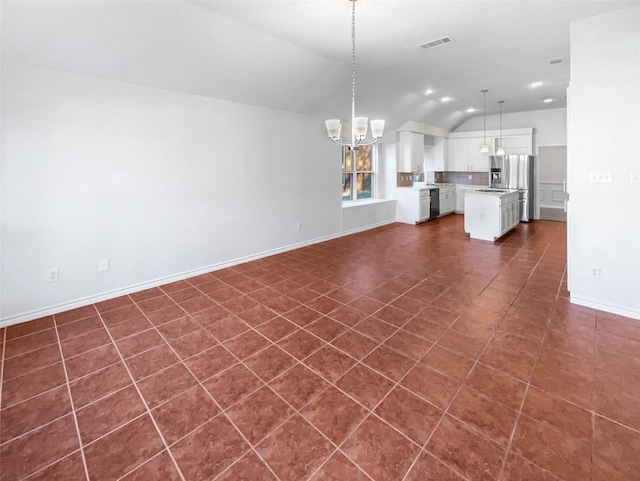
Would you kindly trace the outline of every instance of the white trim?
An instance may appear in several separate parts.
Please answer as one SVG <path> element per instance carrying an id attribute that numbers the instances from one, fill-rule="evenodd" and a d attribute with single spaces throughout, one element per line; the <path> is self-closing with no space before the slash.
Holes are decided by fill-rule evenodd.
<path id="1" fill-rule="evenodd" d="M 330 240 L 379 227 L 397 222 L 394 219 L 370 225 L 355 229 L 317 238 L 307 241 L 239 258 L 161 278 L 110 291 L 39 309 L 10 316 L 0 319 L 0 328 L 60 313 L 69 310 L 93 304 L 143 290 L 190 278 L 247 262 L 278 254 Z M 388 200 L 384 202 L 395 202 L 395 200 Z"/>
<path id="2" fill-rule="evenodd" d="M 640 310 L 631 310 L 627 308 L 619 306 L 601 303 L 601 302 L 593 299 L 571 296 L 570 301 L 571 303 L 619 315 L 638 320 L 640 320 Z"/>
<path id="3" fill-rule="evenodd" d="M 382 227 L 386 225 L 392 224 L 398 222 L 394 219 L 383 221 L 377 223 L 341 232 L 344 236 L 353 234 L 365 231 L 376 228 Z"/>
<path id="4" fill-rule="evenodd" d="M 452 132 L 448 135 L 450 139 L 461 138 L 477 138 L 482 137 L 485 135 L 484 131 L 469 131 L 467 132 Z M 502 129 L 502 136 L 529 135 L 533 136 L 533 128 L 519 128 L 515 129 Z M 486 130 L 486 136 L 499 136 L 501 130 Z"/>
<path id="5" fill-rule="evenodd" d="M 392 202 L 396 202 L 396 199 L 378 199 L 375 198 L 371 199 L 364 199 L 352 201 L 343 201 L 342 208 L 344 209 L 356 207 L 361 206 L 376 204 L 380 204 Z"/>

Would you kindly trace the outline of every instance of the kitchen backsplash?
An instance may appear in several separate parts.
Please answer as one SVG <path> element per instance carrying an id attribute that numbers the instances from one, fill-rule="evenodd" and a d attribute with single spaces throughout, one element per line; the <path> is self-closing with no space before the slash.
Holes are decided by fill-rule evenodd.
<path id="1" fill-rule="evenodd" d="M 459 184 L 480 185 L 489 186 L 489 174 L 486 172 L 451 172 L 435 172 L 435 182 L 442 183 L 454 183 Z"/>

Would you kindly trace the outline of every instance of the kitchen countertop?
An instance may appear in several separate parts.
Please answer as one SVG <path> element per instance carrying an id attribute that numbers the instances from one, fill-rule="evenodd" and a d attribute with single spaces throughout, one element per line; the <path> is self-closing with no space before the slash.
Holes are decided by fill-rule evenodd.
<path id="1" fill-rule="evenodd" d="M 445 187 L 455 187 L 456 184 L 452 183 L 414 183 L 413 187 L 411 188 L 420 190 L 421 189 L 437 189 Z"/>
<path id="2" fill-rule="evenodd" d="M 497 189 L 487 188 L 477 189 L 464 193 L 467 195 L 484 195 L 502 197 L 514 193 L 518 193 L 518 190 Z"/>

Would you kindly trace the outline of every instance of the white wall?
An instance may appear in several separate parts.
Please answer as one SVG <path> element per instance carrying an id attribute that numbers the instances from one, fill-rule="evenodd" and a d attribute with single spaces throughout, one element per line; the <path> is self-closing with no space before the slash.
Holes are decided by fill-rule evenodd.
<path id="1" fill-rule="evenodd" d="M 533 141 L 534 149 L 534 154 L 537 155 L 537 146 L 555 146 L 567 144 L 567 109 L 563 108 L 551 109 L 503 114 L 502 123 L 503 130 L 508 129 L 534 127 L 534 137 Z M 455 132 L 483 131 L 483 117 L 479 116 L 471 119 L 455 129 Z M 487 115 L 487 130 L 498 130 L 500 123 L 499 115 Z"/>
<path id="2" fill-rule="evenodd" d="M 0 314 L 3 324 L 29 319 L 201 271 L 252 256 L 341 234 L 340 149 L 328 140 L 322 119 L 224 101 L 14 64 L 2 64 L 2 301 Z M 60 282 L 47 283 L 47 271 L 55 266 L 60 269 Z M 98 259 L 110 258 L 111 271 L 98 273 Z"/>
<path id="3" fill-rule="evenodd" d="M 369 229 L 373 226 L 380 226 L 395 222 L 396 216 L 396 199 L 388 200 L 373 200 L 369 202 L 365 201 L 363 203 L 351 204 L 347 204 L 343 207 L 342 222 L 342 227 L 343 233 L 354 233 L 360 231 Z"/>
<path id="4" fill-rule="evenodd" d="M 626 315 L 640 319 L 640 49 L 640 6 L 577 21 L 571 23 L 571 74 L 569 107 L 568 184 L 571 197 L 568 224 L 570 289 L 572 302 Z M 612 184 L 593 184 L 588 182 L 589 172 L 612 172 Z M 589 276 L 593 267 L 601 268 L 601 277 L 598 281 Z"/>

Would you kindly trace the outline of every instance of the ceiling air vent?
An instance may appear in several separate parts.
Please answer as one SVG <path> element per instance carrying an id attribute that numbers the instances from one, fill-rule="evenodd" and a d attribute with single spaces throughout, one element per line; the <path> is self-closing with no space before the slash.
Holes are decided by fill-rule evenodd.
<path id="1" fill-rule="evenodd" d="M 549 63 L 552 65 L 556 64 L 560 64 L 564 63 L 564 59 L 562 58 L 557 58 L 549 60 Z"/>
<path id="2" fill-rule="evenodd" d="M 447 37 L 443 37 L 443 38 L 435 40 L 419 45 L 420 48 L 425 49 L 431 48 L 440 45 L 448 43 L 452 41 L 451 38 Z"/>

